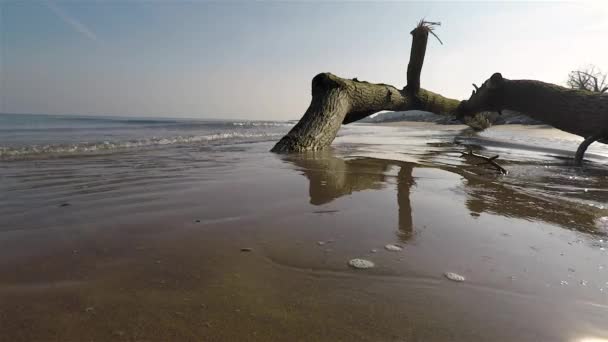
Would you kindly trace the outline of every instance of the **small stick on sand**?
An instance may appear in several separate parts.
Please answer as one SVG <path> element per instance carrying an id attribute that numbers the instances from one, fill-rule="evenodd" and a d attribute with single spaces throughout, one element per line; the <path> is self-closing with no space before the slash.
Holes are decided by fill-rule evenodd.
<path id="1" fill-rule="evenodd" d="M 488 157 L 478 154 L 476 154 L 471 150 L 470 149 L 468 153 L 462 152 L 461 153 L 461 157 L 472 157 L 482 159 L 485 161 L 483 162 L 475 165 L 481 165 L 488 164 L 492 166 L 498 171 L 502 174 L 506 175 L 508 173 L 507 170 L 500 166 L 499 164 L 494 161 L 499 158 L 499 155 L 497 155 L 492 157 Z"/>

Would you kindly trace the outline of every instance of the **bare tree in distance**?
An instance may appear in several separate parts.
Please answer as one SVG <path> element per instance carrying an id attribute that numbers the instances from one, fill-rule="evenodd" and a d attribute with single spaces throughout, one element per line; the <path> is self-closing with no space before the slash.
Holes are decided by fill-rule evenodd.
<path id="1" fill-rule="evenodd" d="M 571 71 L 568 76 L 567 84 L 570 88 L 580 90 L 585 90 L 598 93 L 606 93 L 608 90 L 608 82 L 607 78 L 608 74 L 602 72 L 600 69 L 593 65 L 590 65 L 579 70 Z"/>

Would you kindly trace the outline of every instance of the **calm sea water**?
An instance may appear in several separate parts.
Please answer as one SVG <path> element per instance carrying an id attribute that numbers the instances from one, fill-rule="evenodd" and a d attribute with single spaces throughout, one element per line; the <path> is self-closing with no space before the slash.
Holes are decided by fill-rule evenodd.
<path id="1" fill-rule="evenodd" d="M 262 164 L 277 156 L 267 152 L 295 123 L 284 121 L 236 121 L 177 119 L 0 114 L 0 180 L 0 192 L 9 193 L 16 189 L 30 191 L 38 197 L 41 185 L 61 179 L 71 186 L 86 186 L 89 192 L 94 188 L 89 182 L 100 177 L 113 184 L 154 179 L 186 179 L 190 177 L 199 177 L 218 165 L 240 166 L 239 161 L 250 160 Z M 509 171 L 508 175 L 498 178 L 493 170 L 487 170 L 485 177 L 487 181 L 496 181 L 534 196 L 558 198 L 602 210 L 608 210 L 608 145 L 594 143 L 586 155 L 585 168 L 573 168 L 570 162 L 574 152 L 582 139 L 546 126 L 521 126 L 517 125 L 495 126 L 481 133 L 470 132 L 465 126 L 446 126 L 429 123 L 412 123 L 399 127 L 368 124 L 355 124 L 342 127 L 332 146 L 331 152 L 348 158 L 363 157 L 402 161 L 460 172 L 480 172 L 479 160 L 467 160 L 461 157 L 461 152 L 471 150 L 487 155 L 500 155 L 499 161 Z M 71 182 L 65 177 L 70 174 Z"/>
<path id="2" fill-rule="evenodd" d="M 293 322 L 295 331 L 351 331 L 353 326 L 379 331 L 384 336 L 368 340 L 392 340 L 418 328 L 415 340 L 442 340 L 441 335 L 457 340 L 584 341 L 587 336 L 607 336 L 608 296 L 608 145 L 592 144 L 584 168 L 573 167 L 570 159 L 581 139 L 545 126 L 497 126 L 476 134 L 464 126 L 411 123 L 399 126 L 353 124 L 342 127 L 331 149 L 317 153 L 282 155 L 267 152 L 293 124 L 287 122 L 182 120 L 1 115 L 0 130 L 0 335 L 11 340 L 100 340 L 115 340 L 117 328 L 125 338 L 193 339 L 233 331 L 235 326 L 262 327 Z M 460 154 L 469 150 L 488 156 L 496 155 L 508 174 L 504 175 Z M 378 267 L 360 272 L 349 269 L 346 262 L 354 257 L 372 260 Z M 444 278 L 445 271 L 465 275 L 466 282 L 455 284 Z M 400 252 L 387 251 L 383 246 L 397 243 L 404 247 Z M 326 320 L 344 312 L 354 313 L 345 320 Z M 201 325 L 201 316 L 213 325 Z M 251 253 L 240 252 L 243 247 L 252 248 Z M 174 327 L 184 326 L 183 336 Z"/>
<path id="3" fill-rule="evenodd" d="M 41 158 L 57 156 L 72 156 L 119 152 L 127 150 L 142 149 L 191 144 L 195 145 L 257 142 L 276 139 L 287 132 L 293 124 L 287 122 L 265 121 L 234 121 L 179 119 L 69 116 L 0 114 L 0 159 L 12 159 Z"/>

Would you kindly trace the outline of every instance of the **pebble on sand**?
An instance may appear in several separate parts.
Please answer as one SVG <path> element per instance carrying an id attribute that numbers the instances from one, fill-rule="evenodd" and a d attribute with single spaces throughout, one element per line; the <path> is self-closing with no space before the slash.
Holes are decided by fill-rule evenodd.
<path id="1" fill-rule="evenodd" d="M 350 266 L 357 269 L 365 269 L 372 268 L 376 265 L 371 261 L 363 259 L 356 258 L 354 259 L 353 259 L 348 262 L 349 266 Z"/>
<path id="2" fill-rule="evenodd" d="M 403 250 L 403 247 L 399 246 L 400 245 L 391 244 L 387 244 L 386 246 L 385 244 L 385 249 L 389 251 L 399 251 Z"/>
<path id="3" fill-rule="evenodd" d="M 461 275 L 451 272 L 447 272 L 443 275 L 448 279 L 457 282 L 461 282 L 465 281 L 465 277 Z"/>
<path id="4" fill-rule="evenodd" d="M 251 252 L 252 250 L 252 248 L 241 248 L 241 252 Z"/>
<path id="5" fill-rule="evenodd" d="M 321 241 L 317 241 L 317 245 L 322 246 L 328 244 L 333 243 L 337 240 L 331 239 L 329 240 Z"/>

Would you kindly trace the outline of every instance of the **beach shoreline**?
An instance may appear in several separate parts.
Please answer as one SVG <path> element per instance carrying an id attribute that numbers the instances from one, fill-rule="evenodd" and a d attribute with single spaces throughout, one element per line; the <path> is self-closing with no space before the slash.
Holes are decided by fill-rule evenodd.
<path id="1" fill-rule="evenodd" d="M 297 155 L 268 154 L 272 142 L 205 147 L 185 147 L 82 158 L 68 158 L 2 162 L 3 192 L 11 195 L 2 199 L 0 245 L 0 336 L 9 341 L 62 341 L 259 340 L 479 341 L 548 340 L 581 341 L 585 338 L 608 338 L 604 323 L 608 315 L 607 211 L 601 205 L 606 174 L 593 168 L 584 175 L 564 174 L 568 169 L 562 160 L 522 162 L 519 153 L 546 159 L 533 150 L 501 155 L 512 175 L 504 177 L 459 159 L 459 145 L 447 145 L 461 128 L 426 125 L 361 126 L 340 136 L 330 151 Z M 571 194 L 559 199 L 544 187 L 570 177 L 582 177 L 568 185 Z M 376 267 L 358 271 L 347 264 L 353 257 L 372 260 Z M 462 275 L 466 281 L 456 283 L 444 276 L 447 271 Z M 398 252 L 384 248 L 390 244 L 404 248 Z M 522 189 L 519 177 L 525 177 L 529 187 Z M 579 196 L 589 202 L 577 205 Z M 101 167 L 104 177 L 95 177 Z M 484 153 L 496 152 L 491 145 Z"/>

